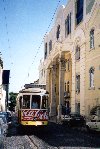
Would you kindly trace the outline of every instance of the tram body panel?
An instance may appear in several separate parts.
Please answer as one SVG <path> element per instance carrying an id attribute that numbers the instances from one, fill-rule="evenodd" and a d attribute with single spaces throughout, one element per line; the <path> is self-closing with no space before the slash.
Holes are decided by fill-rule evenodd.
<path id="1" fill-rule="evenodd" d="M 24 125 L 36 125 L 34 126 L 41 125 L 47 125 L 48 123 L 48 111 L 46 110 L 34 109 L 36 110 L 30 109 L 32 110 L 28 109 L 30 110 L 24 109 L 20 111 L 21 113 L 21 124 Z"/>

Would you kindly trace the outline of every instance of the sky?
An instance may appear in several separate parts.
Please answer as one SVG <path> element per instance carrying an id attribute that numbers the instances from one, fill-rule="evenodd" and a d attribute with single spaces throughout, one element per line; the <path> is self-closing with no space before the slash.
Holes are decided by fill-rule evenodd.
<path id="1" fill-rule="evenodd" d="M 43 38 L 46 32 L 50 30 L 51 30 L 52 26 L 54 23 L 55 15 L 51 24 L 51 20 L 56 9 L 58 5 L 65 5 L 67 4 L 67 0 L 56 0 L 0 0 L 0 51 L 2 54 L 1 58 L 2 56 L 4 66 L 3 69 L 6 70 L 10 70 L 10 78 L 9 83 L 10 81 L 9 88 L 9 92 L 18 92 L 23 88 L 24 84 L 31 83 L 32 83 L 39 78 L 39 73 L 38 66 L 39 68 L 40 59 L 44 57 L 44 49 Z M 49 30 L 48 29 L 49 26 Z"/>

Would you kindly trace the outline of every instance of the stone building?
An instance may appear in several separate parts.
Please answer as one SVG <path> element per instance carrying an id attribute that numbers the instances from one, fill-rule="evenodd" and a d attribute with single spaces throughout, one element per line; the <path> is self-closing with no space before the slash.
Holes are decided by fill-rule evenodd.
<path id="1" fill-rule="evenodd" d="M 5 101 L 6 93 L 2 84 L 2 78 L 3 66 L 3 62 L 0 54 L 0 111 L 5 111 L 6 107 L 5 106 Z"/>
<path id="2" fill-rule="evenodd" d="M 10 70 L 4 70 L 3 67 L 3 62 L 1 56 L 1 52 L 0 55 L 0 111 L 6 111 L 8 108 L 8 96 L 9 92 L 8 94 L 9 88 L 9 78 Z"/>
<path id="3" fill-rule="evenodd" d="M 0 64 L 0 112 L 2 109 L 2 70 L 1 61 Z"/>
<path id="4" fill-rule="evenodd" d="M 57 115 L 60 119 L 62 112 L 62 105 L 66 105 L 66 106 L 71 108 L 71 112 L 77 112 L 88 116 L 91 109 L 95 106 L 100 104 L 100 0 L 69 0 L 66 6 L 61 6 L 57 12 L 55 21 L 54 25 L 51 30 L 46 36 L 44 42 L 44 54 L 43 69 L 45 72 L 46 88 L 49 93 L 50 116 L 54 116 Z M 40 80 L 42 79 L 42 75 L 39 79 Z"/>

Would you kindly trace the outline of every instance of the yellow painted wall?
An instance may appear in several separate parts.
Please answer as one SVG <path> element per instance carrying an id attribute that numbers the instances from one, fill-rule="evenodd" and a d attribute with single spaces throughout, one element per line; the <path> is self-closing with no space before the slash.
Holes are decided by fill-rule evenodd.
<path id="1" fill-rule="evenodd" d="M 86 86 L 85 91 L 86 95 L 85 98 L 86 108 L 85 113 L 86 111 L 86 115 L 88 115 L 92 107 L 97 105 L 100 104 L 100 88 L 99 90 L 100 86 L 100 9 L 96 8 L 93 10 L 95 11 L 90 14 L 90 18 L 88 24 L 87 23 L 86 38 L 86 67 L 86 82 L 85 80 Z M 89 71 L 92 66 L 94 69 L 94 88 L 90 88 L 90 82 Z M 93 27 L 94 31 L 94 48 L 92 49 L 90 49 L 90 39 L 89 34 L 90 36 L 90 31 Z"/>

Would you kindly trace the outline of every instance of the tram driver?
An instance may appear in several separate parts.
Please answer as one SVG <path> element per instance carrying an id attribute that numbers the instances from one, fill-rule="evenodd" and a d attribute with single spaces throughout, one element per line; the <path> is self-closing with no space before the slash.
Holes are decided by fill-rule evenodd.
<path id="1" fill-rule="evenodd" d="M 32 103 L 32 109 L 37 109 L 38 108 L 38 104 L 36 100 L 33 100 Z"/>

